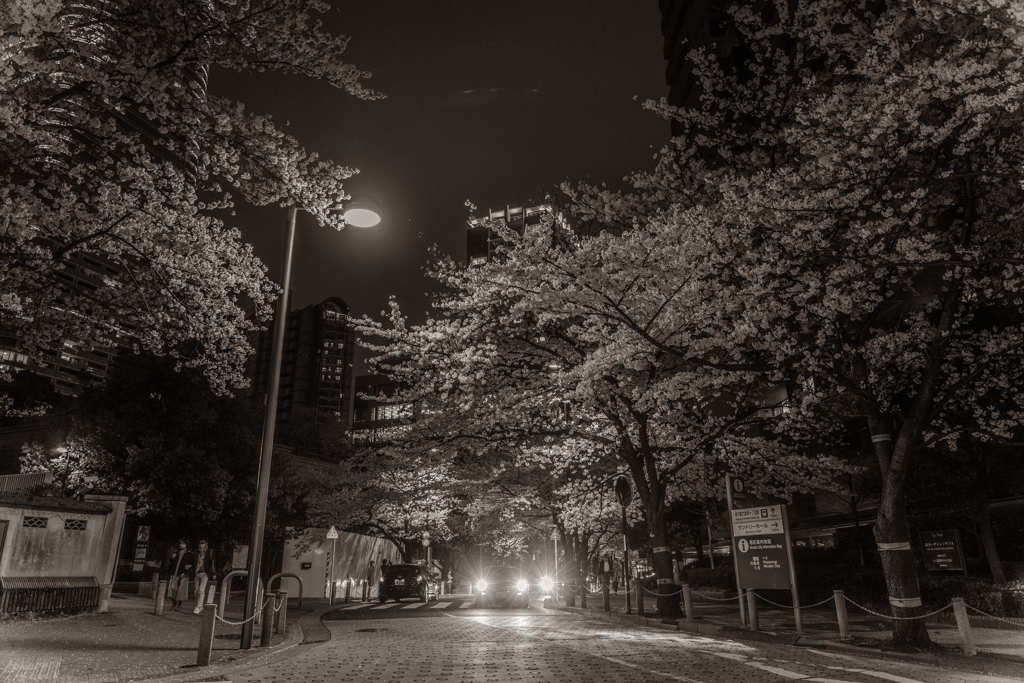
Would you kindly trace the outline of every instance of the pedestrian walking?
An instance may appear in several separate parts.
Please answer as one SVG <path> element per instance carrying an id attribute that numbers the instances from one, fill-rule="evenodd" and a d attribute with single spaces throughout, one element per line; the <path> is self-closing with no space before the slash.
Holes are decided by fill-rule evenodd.
<path id="1" fill-rule="evenodd" d="M 371 560 L 368 565 L 366 577 L 366 583 L 364 584 L 363 597 L 364 603 L 370 599 L 371 587 L 375 578 L 375 564 L 373 560 Z"/>
<path id="2" fill-rule="evenodd" d="M 612 583 L 612 587 L 615 595 L 619 594 L 618 593 L 619 583 L 619 579 L 617 575 L 613 580 Z"/>
<path id="3" fill-rule="evenodd" d="M 172 610 L 180 610 L 181 604 L 188 596 L 189 577 L 194 564 L 194 557 L 188 548 L 188 538 L 181 538 L 176 549 L 171 552 L 165 560 L 164 574 L 168 576 L 167 595 L 172 599 Z"/>
<path id="4" fill-rule="evenodd" d="M 205 594 L 208 582 L 212 582 L 215 587 L 216 579 L 214 552 L 205 539 L 201 539 L 198 543 L 198 547 L 194 555 L 194 578 L 197 582 L 197 605 L 193 611 L 196 615 L 202 612 L 206 603 Z"/>

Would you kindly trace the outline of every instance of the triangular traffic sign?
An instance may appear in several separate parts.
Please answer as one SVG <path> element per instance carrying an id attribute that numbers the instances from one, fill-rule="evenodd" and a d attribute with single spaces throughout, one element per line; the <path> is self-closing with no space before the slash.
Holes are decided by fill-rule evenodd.
<path id="1" fill-rule="evenodd" d="M 330 540 L 333 539 L 337 539 L 339 536 L 335 526 L 332 525 L 326 536 L 326 538 Z"/>

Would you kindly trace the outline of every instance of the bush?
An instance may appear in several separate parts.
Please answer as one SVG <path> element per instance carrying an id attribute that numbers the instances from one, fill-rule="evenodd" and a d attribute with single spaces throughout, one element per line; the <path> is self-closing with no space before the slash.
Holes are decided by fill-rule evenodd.
<path id="1" fill-rule="evenodd" d="M 948 576 L 942 577 L 926 576 L 921 578 L 922 599 L 925 605 L 934 610 L 949 604 L 953 597 L 962 597 L 965 603 L 990 615 L 1001 617 L 1024 617 L 1024 581 L 1008 582 L 995 587 L 989 580 L 957 576 Z"/>

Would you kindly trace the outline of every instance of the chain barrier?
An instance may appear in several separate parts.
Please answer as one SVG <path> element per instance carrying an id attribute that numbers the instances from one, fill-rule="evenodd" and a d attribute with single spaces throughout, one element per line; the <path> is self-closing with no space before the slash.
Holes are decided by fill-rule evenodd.
<path id="1" fill-rule="evenodd" d="M 733 597 L 727 598 L 716 598 L 709 596 L 703 594 L 698 592 L 691 589 L 691 594 L 713 601 L 718 602 L 729 602 L 733 600 L 737 600 L 740 596 Z"/>
<path id="2" fill-rule="evenodd" d="M 669 597 L 683 593 L 683 589 L 681 587 L 679 590 L 672 593 L 663 593 L 652 591 L 641 585 L 641 588 L 647 593 L 654 596 L 659 597 Z"/>
<path id="3" fill-rule="evenodd" d="M 774 602 L 756 593 L 753 594 L 759 599 L 769 604 L 787 609 L 793 609 L 794 605 L 787 605 Z M 801 610 L 817 607 L 829 602 L 834 602 L 834 597 L 829 597 L 822 601 L 811 605 L 804 605 L 800 606 Z"/>
<path id="4" fill-rule="evenodd" d="M 898 621 L 909 621 L 917 619 L 924 619 L 928 617 L 936 615 L 949 609 L 953 606 L 952 602 L 947 605 L 946 606 L 928 614 L 910 617 L 898 617 L 890 615 L 885 615 L 869 609 L 855 602 L 848 597 L 844 595 L 844 599 L 851 604 L 870 614 L 883 618 Z"/>
<path id="5" fill-rule="evenodd" d="M 1018 621 L 1014 621 L 1011 619 L 991 615 L 980 610 L 970 605 L 964 604 L 967 608 L 985 617 L 1011 624 L 1018 627 L 1024 628 L 1024 622 Z"/>
<path id="6" fill-rule="evenodd" d="M 270 603 L 273 598 L 268 598 L 263 605 L 259 607 L 251 617 L 241 622 L 231 622 L 222 618 L 219 614 L 215 615 L 217 620 L 232 626 L 238 626 L 243 625 L 256 618 L 257 618 Z"/>

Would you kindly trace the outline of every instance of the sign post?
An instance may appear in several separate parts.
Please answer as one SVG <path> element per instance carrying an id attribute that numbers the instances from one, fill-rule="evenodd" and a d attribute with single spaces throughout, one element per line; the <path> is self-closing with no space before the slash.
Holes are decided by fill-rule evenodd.
<path id="1" fill-rule="evenodd" d="M 925 569 L 931 571 L 963 571 L 967 577 L 967 571 L 963 556 L 962 547 L 957 529 L 948 530 L 921 532 L 919 536 L 922 548 Z"/>
<path id="2" fill-rule="evenodd" d="M 737 503 L 735 493 L 742 493 L 743 487 L 735 487 L 741 481 L 727 476 L 727 482 L 730 487 L 729 508 L 738 594 L 743 596 L 743 589 L 789 589 L 793 600 L 794 618 L 797 632 L 802 634 L 802 616 L 799 601 L 786 506 L 780 503 L 766 504 L 759 500 L 757 505 L 748 507 Z"/>
<path id="3" fill-rule="evenodd" d="M 329 598 L 329 605 L 333 606 L 335 597 L 334 569 L 336 562 L 336 541 L 338 537 L 338 533 L 334 525 L 332 525 L 327 533 L 326 538 L 332 540 L 332 549 L 330 559 Z"/>
<path id="4" fill-rule="evenodd" d="M 747 622 L 743 599 L 744 595 L 740 575 L 737 543 L 735 533 L 731 533 L 731 552 L 734 564 L 734 571 L 736 578 L 741 625 L 747 626 Z M 727 501 L 727 506 L 731 515 L 734 508 L 741 498 L 745 498 L 743 481 L 730 475 L 726 475 Z M 713 544 L 710 552 L 713 554 Z"/>

